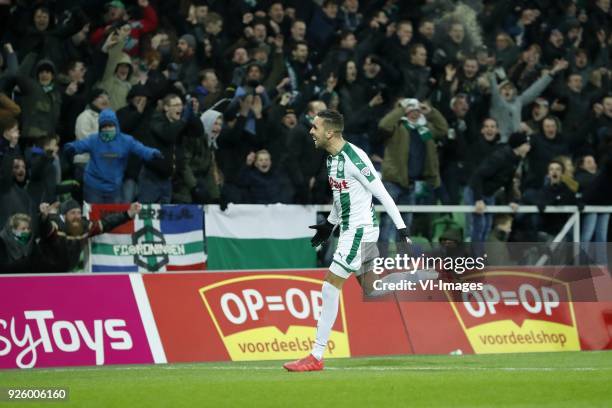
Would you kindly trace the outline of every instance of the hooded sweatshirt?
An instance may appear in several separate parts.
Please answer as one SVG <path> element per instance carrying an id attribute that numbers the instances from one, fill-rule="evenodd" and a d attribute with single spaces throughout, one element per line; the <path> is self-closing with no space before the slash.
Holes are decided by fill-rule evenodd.
<path id="1" fill-rule="evenodd" d="M 218 149 L 217 140 L 218 135 L 212 135 L 212 129 L 214 124 L 218 117 L 222 115 L 220 112 L 211 109 L 206 111 L 201 115 L 200 119 L 202 123 L 209 147 L 214 149 L 214 150 Z"/>
<path id="2" fill-rule="evenodd" d="M 110 109 L 105 109 L 100 113 L 99 124 L 101 129 L 103 123 L 113 122 L 115 126 L 116 136 L 111 141 L 103 141 L 99 133 L 92 134 L 86 138 L 66 144 L 65 148 L 78 154 L 90 152 L 91 158 L 86 167 L 84 179 L 84 183 L 91 188 L 103 192 L 113 192 L 118 190 L 122 184 L 129 154 L 132 153 L 149 162 L 160 151 L 145 146 L 131 136 L 121 132 L 118 120 L 114 112 Z"/>
<path id="3" fill-rule="evenodd" d="M 491 102 L 490 115 L 497 121 L 502 143 L 506 143 L 511 133 L 520 132 L 521 114 L 523 107 L 533 102 L 546 88 L 553 80 L 552 75 L 545 75 L 540 78 L 519 95 L 515 96 L 509 101 L 505 100 L 502 96 L 498 85 L 496 75 L 490 72 L 489 77 L 491 85 Z"/>
<path id="4" fill-rule="evenodd" d="M 108 49 L 108 58 L 102 79 L 97 86 L 108 93 L 111 107 L 116 111 L 127 105 L 127 96 L 132 86 L 130 79 L 133 72 L 131 59 L 129 55 L 122 52 L 122 45 L 125 40 L 121 40 L 116 44 Z M 119 65 L 126 64 L 129 70 L 126 80 L 121 80 L 115 75 Z"/>
<path id="5" fill-rule="evenodd" d="M 14 78 L 22 93 L 20 104 L 22 110 L 25 114 L 21 116 L 22 124 L 21 129 L 23 138 L 37 139 L 55 133 L 59 121 L 62 102 L 62 95 L 54 80 L 47 86 L 41 85 L 38 80 L 23 74 L 19 74 L 11 78 Z M 42 60 L 37 63 L 35 71 L 37 75 L 44 67 L 55 74 L 56 70 L 54 64 L 48 60 Z M 27 60 L 21 64 L 27 66 L 30 62 Z"/>

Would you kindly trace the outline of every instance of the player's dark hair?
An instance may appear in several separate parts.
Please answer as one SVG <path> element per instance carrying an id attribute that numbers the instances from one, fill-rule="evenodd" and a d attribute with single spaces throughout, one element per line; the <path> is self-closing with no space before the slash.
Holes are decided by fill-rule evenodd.
<path id="1" fill-rule="evenodd" d="M 337 132 L 342 132 L 344 127 L 344 122 L 343 115 L 337 111 L 331 109 L 327 109 L 318 113 L 317 116 L 323 119 L 323 123 L 326 130 L 331 130 Z"/>

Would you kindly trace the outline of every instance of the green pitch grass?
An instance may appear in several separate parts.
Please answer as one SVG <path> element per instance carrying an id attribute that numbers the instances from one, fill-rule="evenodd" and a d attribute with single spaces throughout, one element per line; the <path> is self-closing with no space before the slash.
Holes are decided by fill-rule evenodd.
<path id="1" fill-rule="evenodd" d="M 124 366 L 97 368 L 43 369 L 0 372 L 0 386 L 43 387 L 69 387 L 69 402 L 25 403 L 2 402 L 0 406 L 75 407 L 260 407 L 404 407 L 608 407 L 612 406 L 612 352 L 568 352 L 562 353 L 518 354 L 467 356 L 408 356 L 328 360 L 326 371 L 311 373 L 288 373 L 281 369 L 281 362 L 178 364 L 158 366 Z"/>

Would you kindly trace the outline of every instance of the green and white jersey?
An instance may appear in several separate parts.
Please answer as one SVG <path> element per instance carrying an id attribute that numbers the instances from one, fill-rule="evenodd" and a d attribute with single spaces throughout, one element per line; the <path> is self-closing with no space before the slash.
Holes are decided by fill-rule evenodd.
<path id="1" fill-rule="evenodd" d="M 333 208 L 327 220 L 334 225 L 340 224 L 341 231 L 362 226 L 377 226 L 378 222 L 372 202 L 373 194 L 380 200 L 398 228 L 405 228 L 404 223 L 396 206 L 384 187 L 374 167 L 366 153 L 358 147 L 347 141 L 341 151 L 337 154 L 328 156 L 326 161 L 328 178 L 333 195 Z"/>

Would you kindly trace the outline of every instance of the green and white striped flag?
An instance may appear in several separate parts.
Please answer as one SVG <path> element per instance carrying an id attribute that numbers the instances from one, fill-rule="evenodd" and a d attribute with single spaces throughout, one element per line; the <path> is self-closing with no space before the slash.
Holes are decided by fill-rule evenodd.
<path id="1" fill-rule="evenodd" d="M 307 227 L 316 223 L 316 211 L 314 206 L 284 205 L 230 205 L 226 211 L 221 211 L 217 205 L 206 206 L 206 231 L 208 262 L 208 269 L 265 269 L 288 268 L 311 268 L 316 266 L 316 253 L 309 242 L 315 231 Z"/>
<path id="2" fill-rule="evenodd" d="M 206 266 L 206 254 L 204 250 L 203 221 L 203 211 L 201 206 L 193 205 L 144 205 L 140 214 L 133 220 L 107 233 L 95 237 L 91 240 L 90 255 L 91 272 L 153 272 L 203 270 Z M 93 204 L 89 213 L 91 219 L 96 220 L 108 212 L 125 211 L 129 205 L 101 205 Z"/>

